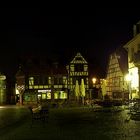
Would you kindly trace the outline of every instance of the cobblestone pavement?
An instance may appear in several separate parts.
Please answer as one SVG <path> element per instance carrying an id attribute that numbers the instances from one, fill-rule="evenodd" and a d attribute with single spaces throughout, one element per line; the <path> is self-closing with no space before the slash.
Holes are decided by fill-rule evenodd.
<path id="1" fill-rule="evenodd" d="M 29 113 L 27 109 L 25 108 L 27 107 L 21 106 L 11 105 L 7 105 L 5 106 L 0 106 L 0 129 L 5 128 L 13 124 L 14 123 L 20 122 L 19 121 L 23 118 Z"/>
<path id="2" fill-rule="evenodd" d="M 118 112 L 110 112 L 108 111 L 96 112 L 89 108 L 73 108 L 51 109 L 50 111 L 49 122 L 44 125 L 40 122 L 39 121 L 34 123 L 32 127 L 30 127 L 31 122 L 30 115 L 27 109 L 25 108 L 10 108 L 10 112 L 9 113 L 9 109 L 0 109 L 0 114 L 4 114 L 1 116 L 5 116 L 5 118 L 8 118 L 8 124 L 11 120 L 11 126 L 7 125 L 5 127 L 1 127 L 0 136 L 0 140 L 33 140 L 31 139 L 38 140 L 42 139 L 41 140 L 45 139 L 50 140 L 56 140 L 60 139 L 65 140 L 101 140 L 139 140 L 140 138 L 140 121 L 128 120 L 128 110 L 126 110 Z M 6 119 L 5 120 L 1 120 L 0 123 L 4 124 Z M 15 122 L 15 118 L 18 118 L 20 121 Z M 11 113 L 13 118 L 9 120 L 9 117 L 11 118 Z M 22 117 L 23 114 L 24 117 Z"/>

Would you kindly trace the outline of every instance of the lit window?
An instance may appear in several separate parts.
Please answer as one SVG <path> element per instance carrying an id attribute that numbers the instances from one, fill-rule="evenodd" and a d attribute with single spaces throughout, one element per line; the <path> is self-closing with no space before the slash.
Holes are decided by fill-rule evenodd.
<path id="1" fill-rule="evenodd" d="M 34 77 L 29 77 L 29 86 L 33 86 L 34 84 Z"/>
<path id="2" fill-rule="evenodd" d="M 42 99 L 46 99 L 46 94 L 42 94 Z"/>

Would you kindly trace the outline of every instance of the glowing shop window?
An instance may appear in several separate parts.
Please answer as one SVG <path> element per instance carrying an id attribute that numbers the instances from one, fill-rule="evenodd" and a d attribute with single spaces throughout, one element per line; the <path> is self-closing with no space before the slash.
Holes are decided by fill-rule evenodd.
<path id="1" fill-rule="evenodd" d="M 47 95 L 46 97 L 46 94 L 42 94 L 42 99 L 46 99 Z"/>
<path id="2" fill-rule="evenodd" d="M 47 94 L 47 99 L 51 99 L 51 93 L 49 91 Z"/>
<path id="3" fill-rule="evenodd" d="M 139 82 L 138 78 L 139 80 L 138 76 L 139 78 L 138 73 L 138 68 L 136 66 L 134 69 L 133 67 L 130 71 L 131 75 L 131 87 L 133 88 L 137 88 L 139 86 Z"/>
<path id="4" fill-rule="evenodd" d="M 34 86 L 35 89 L 38 89 L 38 86 Z"/>
<path id="5" fill-rule="evenodd" d="M 67 97 L 67 93 L 63 92 L 65 91 L 60 91 L 60 99 L 66 99 Z"/>
<path id="6" fill-rule="evenodd" d="M 43 85 L 39 85 L 39 88 L 42 89 L 43 89 Z"/>
<path id="7" fill-rule="evenodd" d="M 29 89 L 33 89 L 33 86 L 29 86 Z"/>
<path id="8" fill-rule="evenodd" d="M 56 91 L 54 94 L 54 99 L 58 99 L 58 93 Z"/>

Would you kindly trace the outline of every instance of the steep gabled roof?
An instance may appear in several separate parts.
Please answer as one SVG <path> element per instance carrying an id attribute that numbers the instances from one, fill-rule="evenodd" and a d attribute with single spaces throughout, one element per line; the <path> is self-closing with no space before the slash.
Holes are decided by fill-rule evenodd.
<path id="1" fill-rule="evenodd" d="M 130 47 L 128 46 L 130 46 L 135 43 L 135 41 L 139 40 L 140 36 L 140 33 L 135 36 L 122 47 L 126 49 Z"/>
<path id="2" fill-rule="evenodd" d="M 87 64 L 87 62 L 81 54 L 79 51 L 70 63 L 72 64 L 73 63 L 83 63 Z"/>
<path id="3" fill-rule="evenodd" d="M 111 55 L 115 53 L 117 57 L 119 64 L 121 70 L 123 74 L 129 73 L 128 72 L 128 56 L 127 51 L 122 47 L 120 47 L 116 49 Z"/>

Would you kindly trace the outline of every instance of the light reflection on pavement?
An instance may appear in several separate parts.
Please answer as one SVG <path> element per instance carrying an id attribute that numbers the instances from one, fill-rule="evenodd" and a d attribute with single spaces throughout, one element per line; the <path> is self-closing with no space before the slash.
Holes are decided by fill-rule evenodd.
<path id="1" fill-rule="evenodd" d="M 28 112 L 26 108 L 27 107 L 22 106 L 10 105 L 6 105 L 4 106 L 0 106 L 0 129 L 1 129 L 13 124 L 23 118 Z"/>
<path id="2" fill-rule="evenodd" d="M 53 139 L 66 139 L 77 140 L 77 139 L 80 139 L 80 140 L 139 140 L 140 139 L 140 121 L 129 120 L 129 121 L 126 121 L 128 110 L 126 110 L 118 113 L 110 113 L 110 112 L 95 112 L 92 109 L 86 109 L 85 107 L 84 109 L 53 109 L 51 111 L 49 122 L 44 129 L 41 124 L 36 124 L 33 126 L 33 128 L 30 128 L 30 123 L 29 120 L 22 122 L 22 124 L 21 125 L 16 126 L 15 125 L 12 127 L 12 130 L 9 130 L 9 133 L 7 133 L 7 130 L 6 133 L 5 133 L 6 135 L 2 135 L 3 140 L 13 138 L 14 140 L 21 140 L 29 139 L 31 140 L 32 139 L 40 140 L 40 139 L 49 139 L 53 140 Z M 19 116 L 20 114 L 27 113 L 27 110 L 23 107 L 7 107 L 8 111 L 5 111 L 5 113 L 7 112 L 9 112 L 8 114 L 5 114 L 6 116 L 9 115 L 9 113 L 12 113 L 12 115 L 10 115 L 10 118 L 12 116 L 12 119 L 15 117 Z M 0 109 L 0 113 L 3 109 Z M 9 112 L 10 110 L 12 110 L 11 112 Z M 14 115 L 13 115 L 14 112 Z"/>

